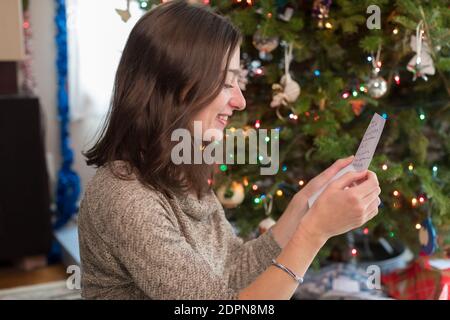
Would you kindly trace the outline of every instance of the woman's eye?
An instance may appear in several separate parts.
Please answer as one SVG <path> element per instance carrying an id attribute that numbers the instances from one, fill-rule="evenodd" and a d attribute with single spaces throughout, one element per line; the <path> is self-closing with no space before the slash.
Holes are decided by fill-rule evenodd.
<path id="1" fill-rule="evenodd" d="M 225 84 L 224 83 L 224 88 L 230 89 L 234 87 L 233 85 Z"/>

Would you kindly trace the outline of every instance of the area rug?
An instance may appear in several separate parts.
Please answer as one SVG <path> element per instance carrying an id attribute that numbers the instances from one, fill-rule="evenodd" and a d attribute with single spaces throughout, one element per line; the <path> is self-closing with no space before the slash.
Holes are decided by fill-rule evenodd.
<path id="1" fill-rule="evenodd" d="M 0 290 L 0 300 L 77 300 L 81 299 L 80 290 L 74 289 L 72 290 L 67 288 L 66 281 L 62 280 L 63 281 L 58 281 L 35 285 L 17 287 L 9 289 L 4 289 Z"/>

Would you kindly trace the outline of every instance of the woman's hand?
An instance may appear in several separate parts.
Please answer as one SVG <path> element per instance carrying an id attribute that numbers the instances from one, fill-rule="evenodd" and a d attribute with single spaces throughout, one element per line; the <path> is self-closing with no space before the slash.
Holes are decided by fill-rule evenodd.
<path id="1" fill-rule="evenodd" d="M 319 190 L 332 178 L 342 169 L 349 165 L 353 160 L 354 156 L 352 156 L 335 161 L 332 165 L 306 184 L 306 186 L 301 189 L 298 193 L 307 199 L 313 195 L 313 194 Z"/>
<path id="2" fill-rule="evenodd" d="M 374 217 L 378 212 L 378 207 L 380 203 L 379 195 L 381 191 L 377 177 L 375 173 L 370 171 L 364 171 L 360 172 L 349 172 L 331 183 L 318 198 L 312 207 L 303 218 L 299 226 L 301 228 L 313 237 L 325 241 L 331 237 L 344 233 L 361 226 Z M 355 183 L 359 183 L 357 186 L 351 186 Z"/>
<path id="3" fill-rule="evenodd" d="M 285 211 L 272 229 L 274 235 L 276 240 L 281 247 L 285 246 L 295 232 L 301 220 L 307 212 L 308 206 L 307 202 L 309 197 L 319 190 L 342 169 L 348 165 L 353 161 L 354 156 L 350 156 L 350 157 L 338 160 L 328 168 L 312 180 L 298 192 L 294 195 Z"/>

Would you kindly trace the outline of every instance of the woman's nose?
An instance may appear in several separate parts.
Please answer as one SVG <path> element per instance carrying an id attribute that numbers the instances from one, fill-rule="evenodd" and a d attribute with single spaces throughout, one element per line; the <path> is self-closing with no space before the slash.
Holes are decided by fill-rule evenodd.
<path id="1" fill-rule="evenodd" d="M 246 101 L 239 86 L 237 85 L 236 85 L 233 91 L 232 97 L 230 103 L 231 106 L 237 110 L 240 111 L 244 110 L 246 107 Z"/>

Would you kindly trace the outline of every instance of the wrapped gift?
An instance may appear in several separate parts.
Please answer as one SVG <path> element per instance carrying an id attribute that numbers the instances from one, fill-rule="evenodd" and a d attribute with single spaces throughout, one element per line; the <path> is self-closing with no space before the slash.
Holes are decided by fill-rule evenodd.
<path id="1" fill-rule="evenodd" d="M 407 267 L 382 276 L 382 282 L 390 296 L 397 299 L 408 300 L 449 300 L 448 294 L 450 283 L 450 260 L 431 260 L 426 256 L 420 256 Z"/>
<path id="2" fill-rule="evenodd" d="M 369 275 L 366 270 L 353 263 L 333 263 L 316 271 L 312 270 L 308 270 L 305 275 L 303 284 L 299 286 L 294 294 L 293 299 L 300 300 L 332 299 L 339 300 L 345 300 L 350 299 L 354 300 L 365 299 L 386 299 L 387 297 L 382 290 L 368 288 L 367 286 Z"/>

